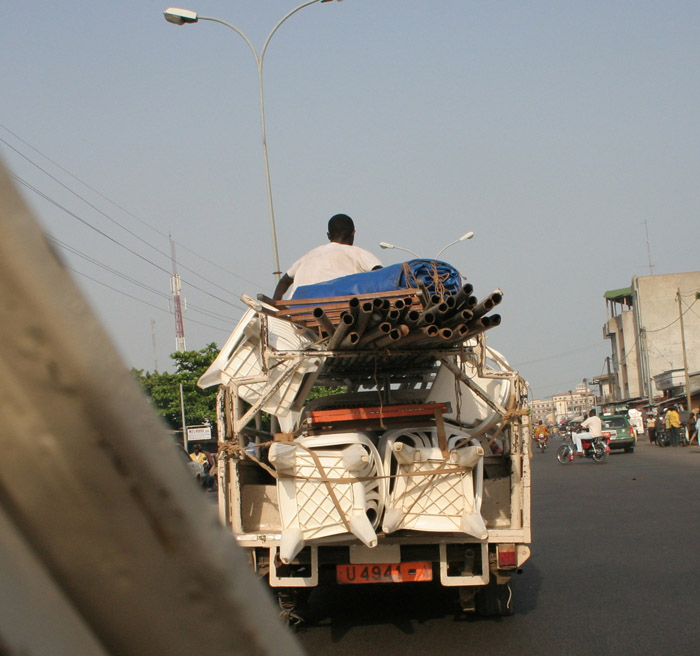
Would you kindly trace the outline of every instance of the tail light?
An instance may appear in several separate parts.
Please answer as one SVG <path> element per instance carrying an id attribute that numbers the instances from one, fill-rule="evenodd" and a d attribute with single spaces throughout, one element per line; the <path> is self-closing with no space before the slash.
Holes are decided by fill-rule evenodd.
<path id="1" fill-rule="evenodd" d="M 517 553 L 515 544 L 499 544 L 497 547 L 497 555 L 498 567 L 501 569 L 517 568 Z"/>

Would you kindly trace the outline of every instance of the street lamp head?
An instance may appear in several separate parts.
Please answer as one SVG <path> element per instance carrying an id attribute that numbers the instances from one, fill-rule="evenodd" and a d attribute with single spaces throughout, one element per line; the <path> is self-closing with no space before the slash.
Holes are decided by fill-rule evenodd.
<path id="1" fill-rule="evenodd" d="M 164 17 L 169 22 L 178 25 L 183 25 L 187 23 L 195 23 L 198 21 L 198 17 L 197 13 L 189 10 L 171 7 L 164 11 Z"/>
<path id="2" fill-rule="evenodd" d="M 379 244 L 380 248 L 385 249 L 394 249 L 399 250 L 410 253 L 417 258 L 421 257 L 415 252 L 409 249 L 386 242 L 380 242 Z"/>
<path id="3" fill-rule="evenodd" d="M 460 242 L 466 240 L 472 239 L 474 237 L 474 233 L 473 231 L 469 231 L 463 235 L 457 240 Z"/>

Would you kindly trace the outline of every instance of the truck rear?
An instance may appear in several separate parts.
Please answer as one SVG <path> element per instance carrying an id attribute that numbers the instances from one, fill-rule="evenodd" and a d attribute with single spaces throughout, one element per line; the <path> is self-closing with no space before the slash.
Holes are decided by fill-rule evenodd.
<path id="1" fill-rule="evenodd" d="M 434 581 L 457 592 L 462 609 L 487 617 L 512 613 L 511 578 L 529 557 L 530 527 L 530 449 L 526 384 L 501 354 L 487 345 L 485 331 L 500 324 L 500 316 L 490 312 L 502 299 L 500 289 L 479 302 L 469 284 L 447 287 L 437 275 L 415 278 L 398 289 L 320 296 L 281 302 L 243 297 L 250 307 L 199 384 L 203 387 L 218 385 L 219 514 L 248 555 L 250 566 L 276 591 L 284 617 L 294 622 L 298 603 L 316 586 Z M 270 414 L 272 428 L 264 431 L 261 414 Z"/>

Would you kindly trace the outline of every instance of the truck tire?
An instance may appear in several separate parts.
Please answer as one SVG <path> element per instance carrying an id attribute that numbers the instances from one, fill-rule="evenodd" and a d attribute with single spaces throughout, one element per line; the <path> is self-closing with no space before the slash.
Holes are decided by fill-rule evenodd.
<path id="1" fill-rule="evenodd" d="M 509 584 L 503 584 L 499 585 L 492 581 L 486 586 L 478 591 L 475 598 L 475 606 L 476 614 L 481 617 L 491 617 L 508 616 L 513 614 L 512 597 L 512 592 Z"/>

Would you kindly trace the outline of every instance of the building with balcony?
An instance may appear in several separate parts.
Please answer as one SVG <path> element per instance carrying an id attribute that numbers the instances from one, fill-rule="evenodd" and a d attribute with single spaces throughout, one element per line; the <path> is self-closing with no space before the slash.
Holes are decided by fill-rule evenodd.
<path id="1" fill-rule="evenodd" d="M 604 296 L 607 304 L 608 319 L 603 329 L 603 337 L 610 340 L 611 354 L 608 359 L 608 373 L 595 380 L 601 387 L 602 403 L 628 402 L 639 400 L 650 404 L 686 394 L 686 369 L 690 380 L 700 380 L 700 338 L 700 272 L 635 277 L 630 287 L 606 292 Z"/>

